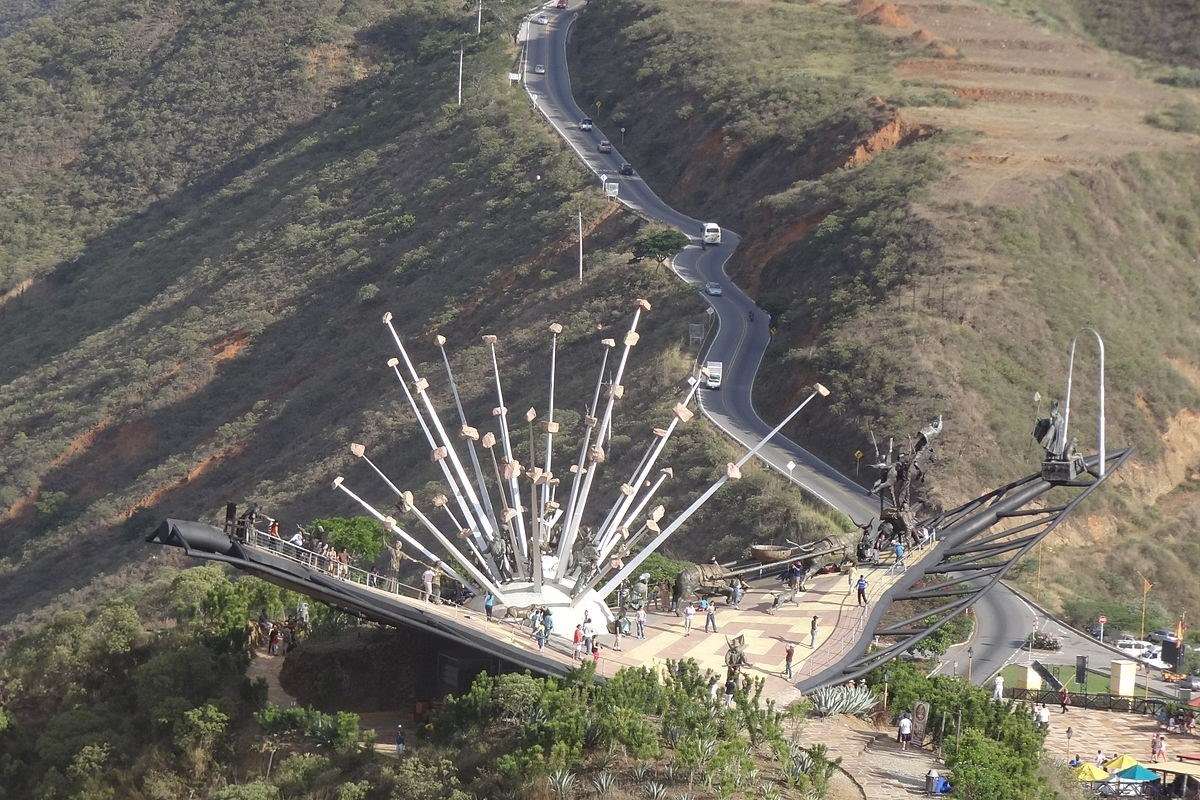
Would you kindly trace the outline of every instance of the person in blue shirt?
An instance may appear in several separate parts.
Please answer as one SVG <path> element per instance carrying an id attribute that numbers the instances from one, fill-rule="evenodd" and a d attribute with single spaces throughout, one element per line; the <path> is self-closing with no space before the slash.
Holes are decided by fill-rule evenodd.
<path id="1" fill-rule="evenodd" d="M 490 622 L 493 618 L 493 609 L 496 603 L 496 597 L 489 591 L 485 596 L 484 605 L 486 616 Z"/>
<path id="2" fill-rule="evenodd" d="M 868 604 L 867 596 L 866 592 L 867 592 L 868 583 L 864 575 L 860 575 L 856 584 L 858 605 L 865 606 Z"/>

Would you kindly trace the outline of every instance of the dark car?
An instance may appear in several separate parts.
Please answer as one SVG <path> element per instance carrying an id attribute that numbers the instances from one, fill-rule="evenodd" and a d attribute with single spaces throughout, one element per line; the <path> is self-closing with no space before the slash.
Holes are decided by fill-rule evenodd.
<path id="1" fill-rule="evenodd" d="M 612 153 L 613 149 L 611 143 L 607 140 L 601 140 L 598 145 L 598 152 L 603 153 Z"/>
<path id="2" fill-rule="evenodd" d="M 635 175 L 635 171 L 631 164 L 627 162 L 623 162 L 619 170 L 619 173 L 624 176 L 631 176 Z"/>

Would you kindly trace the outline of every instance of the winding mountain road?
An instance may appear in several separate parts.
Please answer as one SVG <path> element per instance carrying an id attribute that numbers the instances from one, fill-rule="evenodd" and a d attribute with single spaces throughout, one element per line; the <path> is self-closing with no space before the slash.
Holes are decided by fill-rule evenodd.
<path id="1" fill-rule="evenodd" d="M 522 77 L 532 102 L 591 171 L 619 184 L 617 200 L 641 216 L 681 230 L 694 241 L 673 259 L 679 277 L 699 287 L 711 281 L 722 286 L 721 296 L 702 295 L 715 311 L 718 329 L 704 360 L 724 362 L 721 390 L 704 389 L 698 394 L 704 415 L 729 436 L 749 448 L 773 428 L 758 415 L 753 402 L 753 382 L 770 339 L 769 318 L 726 274 L 725 267 L 741 240 L 736 233 L 723 227 L 721 245 L 704 247 L 699 244 L 703 222 L 678 211 L 662 200 L 640 177 L 618 174 L 626 159 L 619 153 L 618 142 L 597 127 L 580 131 L 579 124 L 585 114 L 573 97 L 566 51 L 570 28 L 586 2 L 571 0 L 567 9 L 544 8 L 547 23 L 529 22 L 521 28 L 526 50 Z M 758 453 L 765 462 L 805 490 L 859 523 L 878 514 L 878 502 L 866 489 L 796 443 L 779 434 Z M 971 643 L 974 650 L 972 677 L 980 682 L 1014 658 L 1026 634 L 1039 620 L 1050 621 L 1001 584 L 980 598 L 974 607 L 977 623 Z M 606 139 L 614 143 L 612 153 L 600 153 L 598 144 Z M 534 71 L 536 65 L 545 67 L 544 75 Z"/>

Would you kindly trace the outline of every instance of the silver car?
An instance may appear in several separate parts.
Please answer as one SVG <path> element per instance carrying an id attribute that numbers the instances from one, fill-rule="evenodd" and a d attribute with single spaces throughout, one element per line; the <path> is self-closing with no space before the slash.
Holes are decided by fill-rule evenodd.
<path id="1" fill-rule="evenodd" d="M 547 71 L 545 65 L 541 64 L 536 64 L 533 69 L 534 74 L 541 75 L 545 75 Z"/>
<path id="2" fill-rule="evenodd" d="M 710 281 L 705 284 L 704 291 L 707 295 L 714 296 L 723 296 L 723 290 L 720 284 Z"/>

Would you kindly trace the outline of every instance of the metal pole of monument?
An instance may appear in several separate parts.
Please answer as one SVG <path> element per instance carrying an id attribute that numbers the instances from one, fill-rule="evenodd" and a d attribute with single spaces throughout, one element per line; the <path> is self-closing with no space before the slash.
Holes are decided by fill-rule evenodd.
<path id="1" fill-rule="evenodd" d="M 635 311 L 630 327 L 623 340 L 623 349 L 613 383 L 610 387 L 609 394 L 596 442 L 597 448 L 601 449 L 611 426 L 616 400 L 623 396 L 624 388 L 621 383 L 631 350 L 638 343 L 639 335 L 636 330 L 643 310 L 649 311 L 651 304 L 643 299 L 638 299 L 635 304 Z M 597 461 L 592 466 L 585 477 L 576 506 L 574 517 L 568 521 L 572 536 L 576 536 L 595 476 L 598 471 L 601 462 Z"/>
<path id="2" fill-rule="evenodd" d="M 1106 471 L 1106 433 L 1105 410 L 1105 349 L 1103 339 L 1095 328 L 1088 326 L 1079 331 L 1090 333 L 1095 337 L 1098 348 L 1099 371 L 1098 390 L 1098 451 L 1099 455 L 1098 468 L 1098 477 L 1103 478 Z M 1062 433 L 1057 450 L 1064 455 L 1069 444 L 1068 434 L 1069 430 L 1073 376 L 1073 363 L 1079 334 L 1075 335 L 1070 346 L 1065 406 Z"/>
<path id="3" fill-rule="evenodd" d="M 670 423 L 661 436 L 657 436 L 650 458 L 635 475 L 629 484 L 635 490 L 622 497 L 615 516 L 609 528 L 600 532 L 598 537 L 601 543 L 601 557 L 605 556 L 615 542 L 615 532 L 626 520 L 627 514 L 635 499 L 637 489 L 643 485 L 665 447 L 666 443 L 684 416 L 680 410 L 686 411 L 700 384 L 698 379 L 692 378 L 688 392 L 678 405 Z"/>
<path id="4" fill-rule="evenodd" d="M 481 500 L 488 520 L 497 531 L 499 527 L 475 446 L 476 430 L 474 439 L 470 434 L 456 380 L 445 348 L 446 338 L 438 334 L 434 339 L 441 353 L 458 415 L 460 420 L 462 435 L 467 441 L 468 450 Z"/>
<path id="5" fill-rule="evenodd" d="M 452 543 L 440 531 L 412 502 L 411 492 L 405 494 L 404 501 L 405 511 L 413 513 L 426 528 L 459 562 L 470 575 L 484 588 L 493 593 L 500 602 L 505 603 L 505 596 L 496 585 L 455 548 Z M 465 585 L 466 581 L 458 580 Z"/>
<path id="6" fill-rule="evenodd" d="M 578 462 L 572 465 L 573 477 L 567 505 L 562 521 L 562 529 L 559 534 L 558 561 L 555 572 L 556 581 L 564 578 L 568 568 L 569 559 L 574 543 L 574 538 L 568 528 L 567 520 L 573 515 L 578 495 L 580 477 L 584 469 L 584 465 L 595 421 L 596 412 L 610 350 L 616 345 L 613 339 L 601 339 L 604 351 L 590 408 L 585 418 L 585 430 L 581 442 Z"/>
<path id="7" fill-rule="evenodd" d="M 495 435 L 488 431 L 481 439 L 481 444 L 488 452 L 493 463 L 494 473 L 498 488 L 502 510 L 501 530 L 497 535 L 503 535 L 506 530 L 509 544 L 511 548 L 514 575 L 520 579 L 528 576 L 524 560 L 521 556 L 514 529 L 511 523 L 512 516 L 517 513 L 508 504 L 501 473 L 494 449 L 496 442 Z"/>
<path id="8" fill-rule="evenodd" d="M 462 104 L 462 90 L 463 70 L 463 66 L 465 50 L 460 49 L 460 54 L 458 76 L 457 99 L 457 104 L 460 108 Z"/>
<path id="9" fill-rule="evenodd" d="M 453 445 L 442 424 L 435 408 L 426 390 L 428 382 L 419 377 L 403 343 L 392 324 L 392 314 L 389 312 L 384 315 L 383 321 L 391 334 L 412 379 L 416 390 L 428 413 L 433 427 L 446 450 L 454 472 L 461 484 L 461 491 L 469 501 L 473 511 L 466 507 L 466 503 L 460 503 L 465 517 L 470 520 L 473 528 L 477 526 L 484 536 L 490 537 L 492 533 L 491 526 L 474 491 Z M 480 540 L 481 550 L 484 542 Z"/>
<path id="10" fill-rule="evenodd" d="M 609 528 L 624 497 L 636 488 L 636 477 L 650 458 L 653 452 L 654 441 L 652 440 L 642 455 L 632 473 L 628 482 L 622 484 L 620 488 L 620 495 L 610 507 L 606 517 L 593 533 L 590 541 L 599 546 L 603 539 L 603 535 Z"/>
<path id="11" fill-rule="evenodd" d="M 398 369 L 399 359 L 391 358 L 387 363 L 392 368 L 417 419 L 430 447 L 436 455 L 439 449 L 434 439 L 433 434 L 423 417 L 417 404 Z M 446 458 L 434 458 L 441 469 L 444 477 L 461 509 L 468 519 L 472 519 L 465 500 L 449 468 L 445 465 Z M 431 404 L 426 396 L 425 400 L 427 407 L 431 408 Z M 472 530 L 476 536 L 480 537 L 479 530 Z M 499 575 L 499 570 L 493 564 L 495 573 Z M 391 315 L 385 315 L 385 319 Z"/>
<path id="12" fill-rule="evenodd" d="M 499 418 L 502 445 L 505 458 L 507 464 L 516 464 L 512 451 L 511 442 L 507 422 L 507 411 L 503 395 L 502 385 L 495 346 L 498 340 L 497 336 L 489 334 L 482 336 L 483 340 L 489 347 L 493 370 L 498 406 L 492 413 Z M 512 506 L 517 512 L 516 519 L 516 533 L 521 557 L 528 558 L 529 549 L 521 505 L 521 494 L 517 476 L 515 470 L 509 474 L 509 485 L 512 501 Z"/>
<path id="13" fill-rule="evenodd" d="M 640 552 L 635 556 L 603 586 L 596 591 L 601 598 L 605 597 L 626 578 L 668 538 L 692 516 L 705 502 L 731 479 L 740 477 L 740 468 L 758 453 L 760 449 L 780 431 L 816 396 L 828 396 L 829 390 L 819 383 L 814 385 L 814 391 L 736 463 L 727 465 L 726 473 L 712 485 L 683 512 L 668 525 Z"/>
<path id="14" fill-rule="evenodd" d="M 481 32 L 482 12 L 482 0 L 479 1 L 477 8 L 477 28 L 476 35 L 479 36 Z"/>
<path id="15" fill-rule="evenodd" d="M 420 426 L 432 451 L 436 451 L 439 447 L 433 433 L 430 428 L 398 367 L 400 359 L 392 358 L 386 363 L 391 367 Z M 466 502 L 451 472 L 444 459 L 436 459 L 445 479 L 461 508 L 465 512 L 467 508 Z"/>
<path id="16" fill-rule="evenodd" d="M 438 565 L 456 580 L 463 582 L 462 576 L 446 564 L 444 560 L 430 551 L 404 531 L 393 518 L 384 515 L 344 485 L 344 479 L 339 475 L 332 484 L 333 487 L 341 490 L 355 501 L 372 516 L 389 528 L 395 534 Z"/>
<path id="17" fill-rule="evenodd" d="M 554 421 L 556 368 L 557 354 L 557 336 L 562 330 L 562 326 L 557 323 L 553 323 L 548 327 L 552 335 L 547 420 L 545 425 L 546 431 L 546 437 L 544 455 L 545 470 L 548 475 L 552 475 L 553 439 L 556 425 Z M 540 513 L 545 515 L 545 506 L 550 500 L 551 485 L 548 480 L 543 486 L 542 492 Z"/>
<path id="18" fill-rule="evenodd" d="M 530 560 L 534 591 L 540 593 L 543 587 L 543 571 L 541 557 L 542 528 L 539 515 L 537 498 L 538 490 L 537 482 L 542 473 L 535 467 L 536 454 L 534 439 L 534 421 L 536 417 L 536 411 L 532 407 L 527 411 L 526 418 L 528 425 L 528 431 L 531 468 L 527 474 L 530 479 L 530 511 L 531 515 L 529 532 L 530 538 Z"/>
<path id="19" fill-rule="evenodd" d="M 583 242 L 582 219 L 581 209 L 578 213 L 578 275 L 580 286 L 583 282 Z"/>

